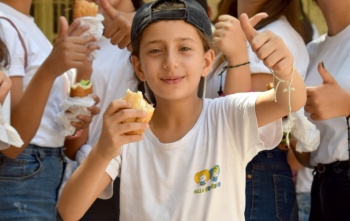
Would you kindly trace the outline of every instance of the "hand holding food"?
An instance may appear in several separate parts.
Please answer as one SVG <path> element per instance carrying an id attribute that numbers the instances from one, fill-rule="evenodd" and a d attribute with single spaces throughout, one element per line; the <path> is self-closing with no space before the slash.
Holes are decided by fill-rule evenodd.
<path id="1" fill-rule="evenodd" d="M 121 99 L 123 99 L 129 101 L 131 104 L 131 108 L 143 110 L 147 112 L 147 116 L 143 118 L 130 118 L 124 121 L 123 123 L 132 122 L 142 122 L 147 123 L 151 120 L 154 110 L 154 109 L 153 105 L 149 104 L 143 97 L 142 93 L 140 91 L 136 92 L 133 92 L 128 89 L 126 93 L 126 96 Z M 141 130 L 136 130 L 138 131 L 134 131 L 126 133 L 126 135 L 139 135 L 143 133 L 145 131 Z"/>

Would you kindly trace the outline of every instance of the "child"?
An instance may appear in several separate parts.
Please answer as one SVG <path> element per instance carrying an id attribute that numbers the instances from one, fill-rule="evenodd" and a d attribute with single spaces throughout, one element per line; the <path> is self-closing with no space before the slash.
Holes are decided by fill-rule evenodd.
<path id="1" fill-rule="evenodd" d="M 316 126 L 320 131 L 320 144 L 317 150 L 311 153 L 311 157 L 309 163 L 315 170 L 311 193 L 311 202 L 310 221 L 341 220 L 350 220 L 349 205 L 350 189 L 349 190 L 350 181 L 350 158 L 349 154 L 350 144 L 350 129 L 349 125 L 350 107 L 350 60 L 349 55 L 350 45 L 349 41 L 350 33 L 350 18 L 349 14 L 350 6 L 350 1 L 343 0 L 338 2 L 335 6 L 333 1 L 327 0 L 316 0 L 325 19 L 328 31 L 316 40 L 309 43 L 307 47 L 310 57 L 310 62 L 307 75 L 305 80 L 307 87 L 307 102 L 305 108 L 309 118 Z"/>
<path id="2" fill-rule="evenodd" d="M 0 21 L 0 37 L 5 43 L 9 51 L 10 59 L 8 73 L 12 83 L 11 90 L 11 124 L 18 132 L 22 139 L 24 144 L 19 148 L 12 144 L 8 149 L 0 150 L 0 187 L 1 191 L 0 206 L 1 210 L 0 220 L 56 220 L 58 191 L 65 166 L 63 151 L 63 146 L 65 138 L 64 127 L 58 123 L 57 116 L 62 110 L 60 106 L 69 93 L 69 83 L 66 72 L 73 68 L 80 69 L 92 50 L 98 49 L 94 37 L 86 37 L 81 34 L 89 28 L 79 28 L 79 23 L 76 22 L 69 26 L 65 18 L 61 17 L 59 21 L 59 31 L 53 46 L 36 24 L 34 18 L 30 16 L 32 0 L 0 0 L 0 11 L 2 15 Z M 78 116 L 79 122 L 73 122 L 77 130 L 87 128 L 93 116 L 99 112 L 98 106 L 94 105 L 89 108 L 91 116 L 82 115 Z M 96 104 L 99 100 L 95 95 Z"/>
<path id="3" fill-rule="evenodd" d="M 305 87 L 301 78 L 292 66 L 293 58 L 280 39 L 269 43 L 276 36 L 271 32 L 261 34 L 252 28 L 246 15 L 241 16 L 242 27 L 252 47 L 281 80 L 289 81 L 294 89 L 289 100 L 289 94 L 283 91 L 288 87 L 280 86 L 276 91 L 277 103 L 274 92 L 251 93 L 228 96 L 212 100 L 197 98 L 197 91 L 201 77 L 206 77 L 211 69 L 214 58 L 214 51 L 210 48 L 211 24 L 205 12 L 195 1 L 185 0 L 159 0 L 145 5 L 138 10 L 133 20 L 131 40 L 133 50 L 131 60 L 136 73 L 140 80 L 145 82 L 155 95 L 156 107 L 153 117 L 149 125 L 141 123 L 121 123 L 124 119 L 145 116 L 143 111 L 130 109 L 130 104 L 123 100 L 114 100 L 104 114 L 102 132 L 99 140 L 86 159 L 78 168 L 67 183 L 58 202 L 58 208 L 64 220 L 78 220 L 97 197 L 109 197 L 112 193 L 109 185 L 116 176 L 121 176 L 120 193 L 120 220 L 244 220 L 245 180 L 245 166 L 259 150 L 272 148 L 279 143 L 282 131 L 280 118 L 288 113 L 288 103 L 294 111 L 302 107 L 306 99 Z M 276 135 L 274 139 L 267 139 L 260 133 L 258 127 L 266 126 Z M 125 135 L 126 132 L 147 129 L 143 135 Z"/>

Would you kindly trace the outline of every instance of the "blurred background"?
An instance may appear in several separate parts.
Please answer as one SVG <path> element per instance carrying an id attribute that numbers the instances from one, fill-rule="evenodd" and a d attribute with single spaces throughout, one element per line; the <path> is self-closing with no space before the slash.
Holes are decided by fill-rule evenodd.
<path id="1" fill-rule="evenodd" d="M 71 23 L 72 19 L 72 8 L 73 0 L 33 0 L 32 8 L 31 13 L 34 17 L 38 25 L 46 35 L 50 41 L 54 41 L 58 30 L 58 26 L 57 24 L 59 16 L 65 16 Z M 317 5 L 311 0 L 302 0 L 304 10 L 309 17 L 311 21 L 315 24 L 320 34 L 324 34 L 327 30 L 322 14 L 319 9 Z M 208 0 L 208 3 L 212 10 L 213 14 L 212 19 L 217 15 L 217 6 L 220 0 Z M 145 0 L 146 3 L 153 0 Z"/>

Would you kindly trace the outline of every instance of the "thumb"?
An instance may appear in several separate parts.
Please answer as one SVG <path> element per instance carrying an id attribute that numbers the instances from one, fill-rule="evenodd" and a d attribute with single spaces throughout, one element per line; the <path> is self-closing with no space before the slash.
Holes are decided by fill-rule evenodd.
<path id="1" fill-rule="evenodd" d="M 325 69 L 323 61 L 322 63 L 321 61 L 318 65 L 318 70 L 323 80 L 323 84 L 331 84 L 336 82 L 332 75 Z"/>
<path id="2" fill-rule="evenodd" d="M 243 13 L 240 17 L 239 19 L 241 24 L 242 29 L 246 36 L 250 44 L 251 42 L 256 35 L 258 35 L 258 32 L 255 30 L 250 22 L 249 18 L 248 18 L 247 14 Z"/>
<path id="3" fill-rule="evenodd" d="M 117 14 L 118 11 L 111 6 L 108 0 L 100 0 L 100 4 L 102 8 L 110 18 L 114 18 L 115 14 Z"/>
<path id="4" fill-rule="evenodd" d="M 69 27 L 68 22 L 64 16 L 60 16 L 59 21 L 59 30 L 57 38 L 59 38 L 64 37 L 68 35 L 68 31 Z"/>
<path id="5" fill-rule="evenodd" d="M 263 19 L 269 16 L 268 15 L 267 13 L 259 13 L 255 15 L 249 19 L 250 22 L 253 28 L 254 26 L 255 28 L 256 24 L 257 24 Z"/>

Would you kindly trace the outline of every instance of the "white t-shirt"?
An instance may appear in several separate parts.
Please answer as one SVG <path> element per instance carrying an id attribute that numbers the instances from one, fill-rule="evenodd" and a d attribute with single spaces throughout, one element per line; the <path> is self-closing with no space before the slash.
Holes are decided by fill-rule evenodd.
<path id="1" fill-rule="evenodd" d="M 279 19 L 267 25 L 258 31 L 262 32 L 270 29 L 273 33 L 282 38 L 285 44 L 290 51 L 294 57 L 294 65 L 304 80 L 305 78 L 307 69 L 309 61 L 309 56 L 304 42 L 300 35 L 299 35 L 284 16 L 281 16 Z M 218 75 L 226 64 L 222 64 L 217 70 L 213 76 L 208 77 L 207 81 L 206 90 L 206 98 L 213 98 L 218 97 L 218 93 L 220 85 L 220 77 Z M 248 50 L 250 65 L 250 70 L 252 74 L 257 73 L 271 73 L 270 71 L 252 50 L 248 43 Z M 226 77 L 226 70 L 223 74 L 222 87 L 224 87 L 224 81 Z"/>
<path id="2" fill-rule="evenodd" d="M 11 55 L 9 71 L 10 76 L 23 76 L 23 89 L 25 89 L 40 66 L 50 53 L 52 48 L 51 44 L 46 37 L 35 23 L 34 18 L 23 14 L 3 3 L 0 3 L 0 11 L 4 13 L 16 26 L 23 38 L 28 52 L 28 64 L 26 69 L 24 66 L 24 50 L 16 31 L 10 23 L 4 19 L 0 19 L 0 37 L 3 39 L 9 50 Z M 69 92 L 69 83 L 66 75 L 64 74 L 57 78 L 56 78 L 46 105 L 40 125 L 36 134 L 30 143 L 45 147 L 58 147 L 63 146 L 64 140 L 64 128 L 57 120 L 57 115 L 61 110 L 60 105 Z M 7 30 L 3 32 L 2 30 Z"/>
<path id="3" fill-rule="evenodd" d="M 201 114 L 196 124 L 184 137 L 174 143 L 161 143 L 151 130 L 146 130 L 142 141 L 123 146 L 120 156 L 112 160 L 106 171 L 113 179 L 117 176 L 121 176 L 120 193 L 120 220 L 234 220 L 238 221 L 244 220 L 245 198 L 245 169 L 248 162 L 261 150 L 273 148 L 281 141 L 282 129 L 280 120 L 265 126 L 270 132 L 269 136 L 263 136 L 257 126 L 255 110 L 255 103 L 259 93 L 246 93 L 231 95 L 216 99 L 205 99 Z M 110 185 L 100 197 L 110 197 L 112 189 Z"/>
<path id="4" fill-rule="evenodd" d="M 307 86 L 316 86 L 321 85 L 323 81 L 317 69 L 317 64 L 323 61 L 326 69 L 335 79 L 343 89 L 350 91 L 350 60 L 349 56 L 350 46 L 349 40 L 350 36 L 350 25 L 335 36 L 330 37 L 325 34 L 318 39 L 308 44 L 307 50 L 308 49 L 310 57 L 310 63 L 305 81 Z M 321 138 L 319 148 L 315 151 L 311 153 L 311 158 L 310 163 L 315 166 L 320 163 L 326 164 L 338 161 L 344 161 L 349 159 L 347 135 L 347 126 L 345 117 L 339 117 L 321 121 L 310 121 L 314 123 L 320 131 Z"/>

